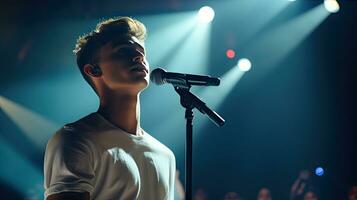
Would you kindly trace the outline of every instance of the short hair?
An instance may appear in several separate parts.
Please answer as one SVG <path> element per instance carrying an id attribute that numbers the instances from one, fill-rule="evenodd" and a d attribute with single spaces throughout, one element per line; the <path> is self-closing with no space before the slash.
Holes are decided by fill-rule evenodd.
<path id="1" fill-rule="evenodd" d="M 99 22 L 94 30 L 89 33 L 79 37 L 76 43 L 75 48 L 73 51 L 76 56 L 77 60 L 77 64 L 81 73 L 84 78 L 96 92 L 93 84 L 90 78 L 85 74 L 83 69 L 86 64 L 94 64 L 99 61 L 99 54 L 100 48 L 119 37 L 126 36 L 132 37 L 133 36 L 137 38 L 140 42 L 144 42 L 146 38 L 146 28 L 144 24 L 137 20 L 129 17 L 119 17 L 115 18 L 112 18 Z"/>

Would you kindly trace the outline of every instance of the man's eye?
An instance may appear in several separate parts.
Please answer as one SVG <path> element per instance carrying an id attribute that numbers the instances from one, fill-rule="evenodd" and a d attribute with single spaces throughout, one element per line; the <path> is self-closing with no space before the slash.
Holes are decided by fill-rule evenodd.
<path id="1" fill-rule="evenodd" d="M 117 52 L 112 53 L 112 57 L 132 57 L 130 56 L 134 55 L 134 51 L 128 48 L 123 48 L 116 51 Z"/>
<path id="2" fill-rule="evenodd" d="M 128 58 L 127 54 L 126 54 L 122 52 L 117 52 L 112 54 L 111 54 L 110 58 L 113 59 L 127 59 Z"/>
<path id="3" fill-rule="evenodd" d="M 138 56 L 139 53 L 137 49 L 129 47 L 125 47 L 118 49 L 116 52 L 112 53 L 111 58 L 116 59 L 130 59 L 135 57 Z M 143 54 L 144 54 L 141 50 L 140 52 Z"/>

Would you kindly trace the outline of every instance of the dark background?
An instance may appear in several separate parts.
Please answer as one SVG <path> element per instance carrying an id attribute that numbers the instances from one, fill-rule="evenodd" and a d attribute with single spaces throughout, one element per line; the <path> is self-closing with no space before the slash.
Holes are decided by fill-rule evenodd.
<path id="1" fill-rule="evenodd" d="M 357 48 L 357 1 L 340 1 L 341 11 L 335 14 L 331 14 L 268 72 L 262 75 L 259 66 L 252 60 L 252 70 L 246 73 L 216 110 L 228 121 L 223 128 L 217 128 L 214 124 L 207 122 L 203 128 L 195 132 L 194 151 L 194 188 L 202 187 L 206 189 L 212 199 L 223 199 L 224 194 L 229 191 L 237 191 L 246 199 L 254 199 L 260 187 L 266 186 L 272 190 L 273 199 L 287 199 L 292 184 L 302 169 L 308 169 L 312 174 L 312 179 L 322 199 L 347 199 L 347 192 L 350 187 L 357 184 L 356 142 L 356 115 L 355 108 Z M 46 84 L 46 80 L 56 80 L 57 73 L 62 70 L 69 73 L 77 70 L 71 52 L 78 34 L 91 30 L 97 19 L 123 15 L 142 16 L 156 15 L 198 10 L 202 5 L 210 5 L 216 9 L 216 19 L 212 22 L 209 52 L 208 74 L 221 76 L 236 64 L 236 59 L 229 60 L 224 56 L 227 48 L 238 49 L 237 53 L 242 57 L 252 57 L 244 49 L 271 28 L 279 25 L 319 5 L 323 1 L 296 1 L 280 12 L 265 24 L 250 40 L 243 42 L 239 40 L 242 30 L 254 22 L 256 13 L 251 13 L 250 17 L 243 21 L 235 7 L 241 4 L 240 10 L 244 10 L 244 1 L 201 1 L 197 0 L 141 1 L 65 1 L 53 0 L 51 1 L 1 1 L 1 51 L 0 95 L 10 99 L 61 125 L 82 116 L 87 112 L 95 109 L 95 96 L 91 96 L 91 103 L 84 103 L 80 96 L 72 95 L 66 96 L 60 84 L 53 88 L 31 90 L 31 84 L 37 85 Z M 171 118 L 166 113 L 159 110 L 171 109 L 163 105 L 154 113 L 144 105 L 158 108 L 161 104 L 144 101 L 148 94 L 144 94 L 142 113 L 144 126 L 155 136 L 174 151 L 181 174 L 180 179 L 184 181 L 184 127 L 183 110 L 180 110 L 177 126 L 170 134 L 176 134 L 179 140 L 172 140 L 169 135 L 161 135 L 150 122 L 161 123 L 159 117 Z M 6 142 L 27 159 L 42 173 L 44 148 L 35 147 L 1 109 L 0 114 L 1 140 Z M 25 199 L 27 194 L 11 185 L 2 176 L 0 180 L 1 194 L 6 199 Z M 322 166 L 325 170 L 324 176 L 320 177 L 313 174 L 316 166 Z M 174 92 L 169 90 L 173 104 L 179 110 L 178 99 Z M 12 167 L 3 158 L 0 170 Z M 82 105 L 87 107 L 77 112 L 76 108 Z M 274 46 L 261 46 L 258 48 L 274 48 Z M 75 72 L 76 78 L 81 79 L 79 72 Z M 270 1 L 256 1 L 262 5 Z M 23 181 L 32 182 L 24 176 Z M 51 98 L 57 92 L 62 94 Z M 195 120 L 208 120 L 201 117 Z M 82 87 L 87 87 L 82 80 Z M 44 80 L 37 83 L 33 80 Z"/>

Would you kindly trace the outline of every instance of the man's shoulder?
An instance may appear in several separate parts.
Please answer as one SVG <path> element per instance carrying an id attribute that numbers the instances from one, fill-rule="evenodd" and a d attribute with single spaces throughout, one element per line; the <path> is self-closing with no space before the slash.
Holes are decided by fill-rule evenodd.
<path id="1" fill-rule="evenodd" d="M 56 144 L 65 143 L 81 142 L 85 141 L 86 135 L 86 133 L 90 131 L 89 120 L 92 114 L 88 114 L 88 115 L 81 118 L 75 121 L 68 123 L 64 125 L 56 131 L 55 132 L 52 136 L 47 143 L 47 145 L 52 144 L 53 146 L 56 142 Z"/>
<path id="2" fill-rule="evenodd" d="M 95 114 L 93 113 L 91 113 L 77 120 L 70 123 L 65 124 L 62 128 L 62 130 L 69 132 L 84 132 L 91 131 L 95 126 Z"/>

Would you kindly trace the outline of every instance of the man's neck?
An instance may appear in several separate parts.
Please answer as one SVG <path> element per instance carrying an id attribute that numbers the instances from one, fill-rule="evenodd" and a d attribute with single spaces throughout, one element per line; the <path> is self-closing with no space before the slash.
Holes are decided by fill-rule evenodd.
<path id="1" fill-rule="evenodd" d="M 140 103 L 139 94 L 128 94 L 116 93 L 112 93 L 100 98 L 100 105 L 97 112 L 107 119 L 111 123 L 116 126 L 131 134 L 136 135 L 141 134 L 139 130 L 140 130 Z"/>

